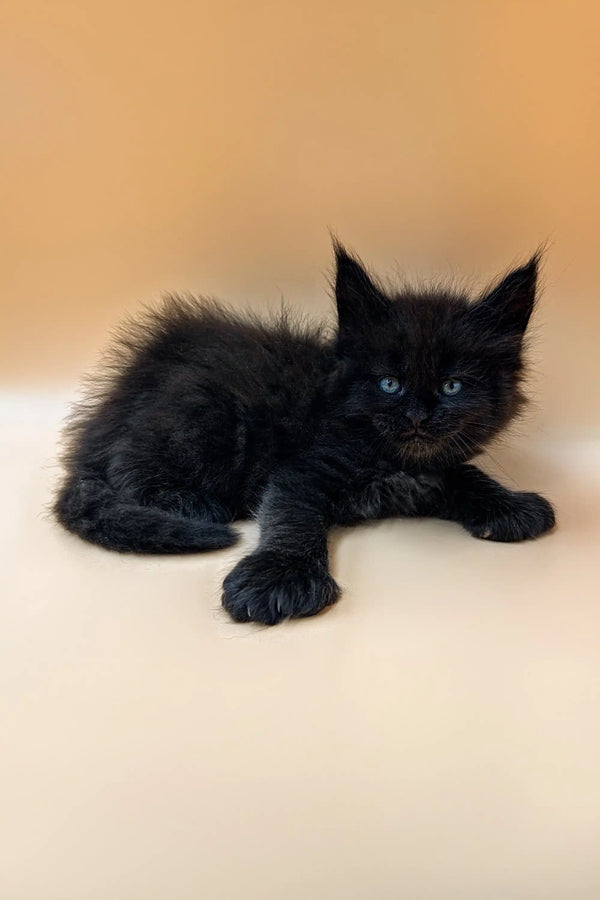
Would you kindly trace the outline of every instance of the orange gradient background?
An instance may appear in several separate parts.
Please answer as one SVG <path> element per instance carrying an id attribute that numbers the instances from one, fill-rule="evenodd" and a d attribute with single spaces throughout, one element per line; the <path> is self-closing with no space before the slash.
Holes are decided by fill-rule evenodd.
<path id="1" fill-rule="evenodd" d="M 214 295 L 240 305 L 273 306 L 281 300 L 318 313 L 328 313 L 329 227 L 383 274 L 467 277 L 478 286 L 548 240 L 535 352 L 535 418 L 541 429 L 591 428 L 599 423 L 600 354 L 596 351 L 600 324 L 598 242 L 600 131 L 600 8 L 596 2 L 401 2 L 388 0 L 275 2 L 89 2 L 6 1 L 0 13 L 0 66 L 2 87 L 1 200 L 2 322 L 0 376 L 5 386 L 71 386 L 96 358 L 112 324 L 164 290 L 183 289 Z"/>

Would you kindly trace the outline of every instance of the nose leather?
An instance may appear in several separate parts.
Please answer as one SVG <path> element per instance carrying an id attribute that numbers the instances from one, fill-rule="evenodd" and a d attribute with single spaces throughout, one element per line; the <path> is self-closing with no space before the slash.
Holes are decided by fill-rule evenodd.
<path id="1" fill-rule="evenodd" d="M 417 430 L 418 426 L 428 418 L 427 412 L 420 410 L 408 410 L 405 414 L 410 421 L 411 421 Z"/>

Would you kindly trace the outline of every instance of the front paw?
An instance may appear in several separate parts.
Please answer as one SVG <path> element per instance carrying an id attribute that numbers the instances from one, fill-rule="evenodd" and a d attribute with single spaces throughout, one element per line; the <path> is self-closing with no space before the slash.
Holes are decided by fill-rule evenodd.
<path id="1" fill-rule="evenodd" d="M 475 521 L 464 523 L 466 528 L 473 536 L 483 539 L 502 542 L 516 542 L 535 538 L 552 529 L 555 524 L 555 515 L 552 505 L 544 498 L 536 493 L 526 492 L 507 492 L 507 495 L 488 509 Z"/>
<path id="2" fill-rule="evenodd" d="M 340 592 L 338 586 L 327 570 L 326 566 L 301 557 L 293 557 L 267 550 L 261 550 L 247 556 L 240 561 L 225 579 L 223 586 L 222 604 L 234 620 L 240 622 L 255 621 L 268 625 L 273 625 L 286 618 L 314 615 L 337 600 Z"/>

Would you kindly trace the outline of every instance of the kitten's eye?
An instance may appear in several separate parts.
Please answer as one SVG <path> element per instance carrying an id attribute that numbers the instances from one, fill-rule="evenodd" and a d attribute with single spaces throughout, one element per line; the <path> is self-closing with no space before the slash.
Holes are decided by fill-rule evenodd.
<path id="1" fill-rule="evenodd" d="M 389 394 L 393 394 L 398 393 L 401 389 L 400 383 L 398 379 L 390 376 L 387 376 L 380 379 L 378 383 L 379 386 L 382 391 Z"/>
<path id="2" fill-rule="evenodd" d="M 442 390 L 445 395 L 449 396 L 453 396 L 457 394 L 461 391 L 462 387 L 462 383 L 455 379 L 447 379 L 442 385 Z"/>

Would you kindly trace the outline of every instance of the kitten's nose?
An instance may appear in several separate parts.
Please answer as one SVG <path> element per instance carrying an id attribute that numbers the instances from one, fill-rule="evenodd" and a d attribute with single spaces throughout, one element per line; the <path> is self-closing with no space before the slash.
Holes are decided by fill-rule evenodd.
<path id="1" fill-rule="evenodd" d="M 411 421 L 415 428 L 417 431 L 419 427 L 428 417 L 427 412 L 423 410 L 413 410 L 406 412 L 407 418 Z"/>

